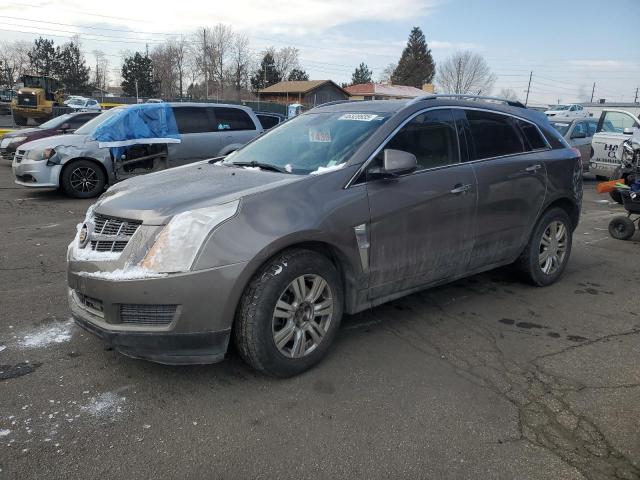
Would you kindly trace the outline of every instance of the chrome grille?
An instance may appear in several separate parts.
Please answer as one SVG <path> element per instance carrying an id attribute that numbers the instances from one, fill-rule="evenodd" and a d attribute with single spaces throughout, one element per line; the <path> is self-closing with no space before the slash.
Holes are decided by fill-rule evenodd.
<path id="1" fill-rule="evenodd" d="M 123 219 L 94 214 L 93 221 L 94 228 L 90 235 L 90 246 L 91 250 L 99 252 L 122 252 L 125 248 L 131 238 L 140 226 L 141 221 Z"/>
<path id="2" fill-rule="evenodd" d="M 166 305 L 158 304 L 154 305 L 148 304 L 120 304 L 120 319 L 122 323 L 127 324 L 154 326 L 160 326 L 169 325 L 172 321 L 175 315 L 178 305 Z"/>

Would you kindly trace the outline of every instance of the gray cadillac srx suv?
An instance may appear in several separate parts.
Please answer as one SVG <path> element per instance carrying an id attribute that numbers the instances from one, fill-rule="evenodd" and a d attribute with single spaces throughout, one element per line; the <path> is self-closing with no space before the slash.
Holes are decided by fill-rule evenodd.
<path id="1" fill-rule="evenodd" d="M 274 128 L 229 156 L 127 180 L 112 187 L 91 207 L 68 250 L 69 303 L 76 322 L 124 354 L 167 364 L 211 363 L 223 359 L 232 338 L 244 360 L 254 368 L 275 376 L 291 376 L 310 368 L 326 354 L 338 330 L 343 313 L 355 313 L 413 292 L 508 264 L 516 264 L 532 284 L 545 287 L 560 278 L 571 254 L 572 234 L 579 220 L 582 195 L 582 168 L 579 151 L 573 151 L 543 115 L 514 102 L 484 97 L 427 95 L 411 101 L 338 102 L 315 108 Z"/>

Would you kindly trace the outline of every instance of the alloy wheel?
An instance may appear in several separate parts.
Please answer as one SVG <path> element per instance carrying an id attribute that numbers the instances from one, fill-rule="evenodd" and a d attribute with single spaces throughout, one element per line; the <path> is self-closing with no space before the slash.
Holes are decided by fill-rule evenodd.
<path id="1" fill-rule="evenodd" d="M 309 355 L 319 346 L 328 330 L 333 316 L 334 301 L 331 289 L 325 279 L 318 275 L 308 274 L 295 278 L 285 289 L 279 298 L 273 313 L 272 326 L 273 340 L 279 352 L 289 358 L 300 358 Z"/>
<path id="2" fill-rule="evenodd" d="M 76 167 L 70 174 L 69 181 L 73 189 L 79 192 L 90 192 L 94 190 L 98 184 L 98 174 L 94 169 L 87 167 Z"/>
<path id="3" fill-rule="evenodd" d="M 547 275 L 552 275 L 557 272 L 563 263 L 567 253 L 567 249 L 568 233 L 565 225 L 562 221 L 555 220 L 549 224 L 543 233 L 540 243 L 538 260 L 541 271 Z"/>

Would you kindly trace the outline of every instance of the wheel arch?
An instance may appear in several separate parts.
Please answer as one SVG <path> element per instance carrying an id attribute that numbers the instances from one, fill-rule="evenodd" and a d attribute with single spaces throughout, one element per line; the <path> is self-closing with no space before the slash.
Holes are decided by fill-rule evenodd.
<path id="1" fill-rule="evenodd" d="M 572 223 L 573 230 L 575 230 L 579 222 L 580 214 L 580 209 L 575 202 L 570 199 L 566 197 L 561 197 L 554 200 L 547 205 L 545 209 L 541 212 L 540 216 L 544 215 L 546 212 L 552 208 L 561 208 L 566 212 L 570 219 Z"/>

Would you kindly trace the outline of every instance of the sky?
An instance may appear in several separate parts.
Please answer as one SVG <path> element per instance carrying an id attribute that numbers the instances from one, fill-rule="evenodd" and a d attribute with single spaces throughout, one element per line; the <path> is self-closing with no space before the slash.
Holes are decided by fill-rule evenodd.
<path id="1" fill-rule="evenodd" d="M 640 0 L 420 0 L 233 0 L 183 0 L 179 2 L 162 2 L 146 0 L 4 0 L 0 13 L 0 40 L 33 40 L 42 34 L 61 44 L 77 33 L 90 66 L 95 62 L 91 51 L 100 50 L 107 54 L 116 78 L 123 55 L 155 46 L 168 38 L 189 34 L 200 27 L 224 23 L 249 36 L 251 49 L 257 53 L 269 46 L 294 46 L 299 49 L 302 67 L 315 79 L 332 79 L 338 83 L 350 81 L 351 73 L 360 62 L 365 62 L 377 78 L 388 64 L 398 61 L 413 25 L 422 28 L 437 65 L 457 50 L 470 49 L 482 55 L 498 78 L 493 93 L 497 94 L 503 88 L 511 88 L 524 101 L 531 71 L 532 75 L 529 104 L 589 101 L 595 83 L 594 100 L 605 98 L 609 101 L 633 101 L 640 83 L 640 43 L 637 35 L 640 16 Z"/>

